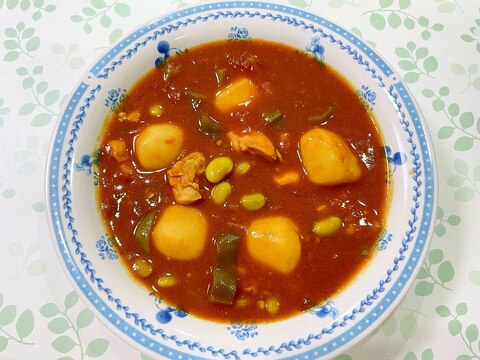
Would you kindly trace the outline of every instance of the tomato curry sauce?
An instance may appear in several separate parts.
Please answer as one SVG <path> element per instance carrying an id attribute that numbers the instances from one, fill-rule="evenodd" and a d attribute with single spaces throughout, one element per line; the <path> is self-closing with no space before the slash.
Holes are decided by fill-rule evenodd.
<path id="1" fill-rule="evenodd" d="M 256 40 L 239 41 L 233 40 L 205 44 L 166 59 L 137 82 L 128 92 L 118 111 L 110 115 L 100 139 L 99 162 L 100 170 L 98 200 L 101 214 L 119 254 L 135 279 L 168 304 L 196 316 L 222 322 L 268 322 L 288 317 L 322 304 L 344 288 L 371 258 L 384 223 L 387 206 L 387 167 L 382 138 L 373 118 L 348 82 L 328 66 L 318 61 L 308 54 L 279 44 Z"/>

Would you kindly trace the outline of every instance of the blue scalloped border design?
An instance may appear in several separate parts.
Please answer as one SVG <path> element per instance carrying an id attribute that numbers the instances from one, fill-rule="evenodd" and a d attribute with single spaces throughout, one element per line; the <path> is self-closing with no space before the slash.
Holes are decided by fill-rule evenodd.
<path id="1" fill-rule="evenodd" d="M 198 351 L 206 355 L 228 359 L 239 359 L 241 355 L 256 357 L 262 355 L 293 355 L 285 352 L 297 350 L 343 327 L 372 306 L 370 312 L 350 330 L 339 334 L 325 344 L 300 354 L 305 357 L 318 357 L 328 354 L 357 336 L 371 325 L 390 305 L 402 290 L 409 279 L 423 252 L 431 224 L 435 191 L 434 186 L 434 171 L 420 117 L 405 87 L 399 82 L 387 90 L 394 102 L 400 117 L 400 122 L 411 146 L 410 155 L 414 182 L 411 215 L 402 245 L 391 269 L 387 271 L 385 279 L 381 280 L 376 288 L 361 301 L 359 306 L 327 328 L 290 342 L 264 348 L 235 350 L 218 349 L 166 334 L 165 330 L 148 323 L 122 303 L 96 274 L 78 239 L 78 231 L 75 227 L 71 204 L 70 182 L 75 142 L 84 119 L 101 86 L 91 87 L 85 83 L 79 84 L 62 117 L 54 139 L 48 171 L 48 198 L 58 246 L 68 271 L 83 293 L 102 315 L 120 331 L 146 348 L 169 358 L 200 358 L 176 349 L 170 346 Z M 219 18 L 253 17 L 286 23 L 312 32 L 331 42 L 335 43 L 376 79 L 380 87 L 385 87 L 382 75 L 389 77 L 393 72 L 368 46 L 348 32 L 320 17 L 294 8 L 274 4 L 250 2 L 227 2 L 197 6 L 170 14 L 156 22 L 137 30 L 117 45 L 93 66 L 90 72 L 98 78 L 107 78 L 109 73 L 135 54 L 138 48 L 161 35 L 173 31 L 179 27 Z M 350 41 L 367 54 L 368 60 L 333 35 L 317 27 L 313 22 Z M 392 275 L 401 268 L 399 264 L 406 261 L 405 267 L 396 281 L 387 289 L 386 285 L 392 282 Z M 98 296 L 92 286 L 105 293 L 110 304 L 115 305 L 113 310 Z M 133 41 L 156 28 L 161 28 L 141 43 Z M 275 14 L 252 11 L 251 7 L 275 12 Z M 70 241 L 75 249 L 75 254 L 70 253 L 66 245 Z M 425 205 L 422 210 L 418 200 L 425 195 Z M 408 260 L 405 255 L 411 245 L 415 245 Z M 415 133 L 421 143 L 419 149 L 413 140 Z M 60 154 L 68 135 L 66 154 Z M 195 16 L 173 24 L 168 24 L 186 16 Z M 126 54 L 111 62 L 118 53 L 125 50 Z M 160 343 L 144 333 L 160 337 Z M 66 163 L 60 164 L 61 155 L 66 156 Z M 215 11 L 207 14 L 195 15 L 206 11 Z M 370 61 L 377 66 L 378 70 L 370 65 Z M 234 11 L 223 11 L 232 8 L 238 9 Z M 413 118 L 413 123 L 408 122 L 407 118 Z M 81 266 L 76 263 L 75 258 L 79 259 Z M 383 298 L 376 302 L 385 291 Z M 118 313 L 130 321 L 125 321 Z M 62 225 L 65 220 L 67 229 Z M 133 43 L 133 47 L 124 50 Z"/>

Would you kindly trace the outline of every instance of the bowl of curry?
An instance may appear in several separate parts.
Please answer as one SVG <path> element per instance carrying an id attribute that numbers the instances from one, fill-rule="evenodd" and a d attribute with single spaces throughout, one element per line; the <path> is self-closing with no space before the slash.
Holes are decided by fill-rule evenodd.
<path id="1" fill-rule="evenodd" d="M 58 123 L 52 143 L 47 170 L 48 217 L 59 257 L 78 290 L 110 328 L 142 351 L 158 357 L 178 358 L 333 357 L 365 336 L 389 314 L 410 286 L 428 248 L 436 206 L 436 185 L 433 155 L 420 111 L 398 75 L 380 56 L 354 35 L 318 15 L 285 6 L 258 2 L 222 2 L 187 8 L 158 18 L 140 27 L 108 50 L 80 80 Z"/>

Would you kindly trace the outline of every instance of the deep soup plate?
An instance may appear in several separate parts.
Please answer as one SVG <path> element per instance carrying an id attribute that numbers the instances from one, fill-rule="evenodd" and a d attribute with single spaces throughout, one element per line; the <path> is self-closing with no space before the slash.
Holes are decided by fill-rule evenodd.
<path id="1" fill-rule="evenodd" d="M 407 291 L 421 265 L 427 250 L 435 218 L 437 186 L 434 160 L 429 138 L 420 110 L 398 74 L 372 49 L 350 32 L 316 14 L 281 5 L 247 1 L 213 3 L 186 8 L 157 18 L 133 31 L 113 46 L 89 68 L 77 84 L 59 121 L 53 137 L 47 170 L 47 192 L 48 214 L 52 237 L 60 260 L 78 292 L 104 323 L 122 338 L 143 352 L 153 356 L 180 359 L 328 358 L 335 356 L 367 335 L 389 315 Z M 171 307 L 131 279 L 103 225 L 97 208 L 96 195 L 98 171 L 95 153 L 104 118 L 119 106 L 129 88 L 150 69 L 167 58 L 198 44 L 221 39 L 265 39 L 289 45 L 307 53 L 334 68 L 349 81 L 360 99 L 373 114 L 384 137 L 386 155 L 389 165 L 388 178 L 393 188 L 386 224 L 376 244 L 376 256 L 343 291 L 308 311 L 288 319 L 266 324 L 215 323 L 200 319 Z M 323 286 L 316 282 L 310 286 Z"/>

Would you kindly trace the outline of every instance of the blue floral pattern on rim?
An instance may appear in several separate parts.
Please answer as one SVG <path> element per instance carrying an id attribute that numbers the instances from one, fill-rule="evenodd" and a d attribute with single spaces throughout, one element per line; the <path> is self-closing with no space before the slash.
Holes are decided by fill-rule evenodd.
<path id="1" fill-rule="evenodd" d="M 110 108 L 110 110 L 114 112 L 118 112 L 119 109 L 122 102 L 125 100 L 126 96 L 126 89 L 122 89 L 118 88 L 119 89 L 113 89 L 108 92 L 107 97 L 105 100 L 105 106 L 109 108 Z"/>
<path id="2" fill-rule="evenodd" d="M 313 314 L 317 317 L 322 318 L 329 316 L 334 319 L 337 319 L 339 315 L 339 311 L 338 310 L 335 306 L 334 302 L 329 300 L 325 303 L 324 304 L 315 306 L 309 309 L 308 312 Z"/>
<path id="3" fill-rule="evenodd" d="M 234 40 L 232 39 L 247 39 L 251 38 L 249 34 L 249 30 L 243 27 L 238 27 L 234 26 L 236 27 L 231 27 L 230 34 L 229 32 L 228 39 Z"/>
<path id="4" fill-rule="evenodd" d="M 153 296 L 155 300 L 155 304 L 159 311 L 157 312 L 156 319 L 160 324 L 166 324 L 172 321 L 173 317 L 172 314 L 179 318 L 183 318 L 187 316 L 189 314 L 188 313 L 180 309 L 174 308 L 167 305 L 163 305 L 161 299 L 153 293 L 150 293 L 150 296 Z"/>
<path id="5" fill-rule="evenodd" d="M 375 106 L 376 94 L 373 90 L 369 89 L 369 87 L 365 85 L 362 85 L 360 89 L 356 91 L 356 93 L 359 98 L 362 102 L 365 108 L 368 110 L 372 111 L 374 106 Z"/>
<path id="6" fill-rule="evenodd" d="M 118 259 L 118 256 L 116 251 L 110 238 L 108 235 L 102 235 L 98 241 L 97 239 L 96 246 L 98 250 L 99 257 L 103 260 L 110 259 L 108 260 L 113 260 Z"/>
<path id="7" fill-rule="evenodd" d="M 168 41 L 164 40 L 162 40 L 158 42 L 157 46 L 157 50 L 159 54 L 154 63 L 155 67 L 159 67 L 163 62 L 173 55 L 179 53 L 181 53 L 181 50 L 177 48 L 171 47 Z"/>
<path id="8" fill-rule="evenodd" d="M 389 165 L 393 165 L 393 169 L 389 170 L 392 174 L 394 173 L 398 165 L 399 166 L 404 165 L 407 161 L 407 155 L 404 153 L 399 151 L 392 154 L 392 150 L 390 146 L 385 146 L 385 152 L 387 159 Z"/>
<path id="9" fill-rule="evenodd" d="M 239 359 L 241 354 L 247 356 L 271 355 L 301 349 L 305 346 L 311 346 L 313 341 L 332 334 L 362 314 L 363 318 L 355 322 L 356 330 L 342 333 L 327 344 L 304 352 L 305 356 L 321 356 L 337 349 L 341 342 L 336 340 L 342 336 L 342 341 L 347 341 L 357 336 L 390 306 L 397 293 L 405 287 L 405 281 L 396 279 L 394 275 L 399 269 L 406 279 L 413 271 L 412 266 L 401 268 L 400 263 L 418 264 L 420 257 L 414 254 L 406 255 L 413 248 L 421 252 L 425 245 L 425 237 L 431 227 L 433 211 L 432 206 L 434 199 L 434 170 L 418 113 L 402 83 L 390 85 L 387 91 L 394 103 L 410 149 L 413 189 L 411 216 L 408 222 L 408 227 L 392 266 L 379 283 L 351 312 L 318 333 L 277 345 L 248 349 L 227 351 L 187 340 L 179 340 L 177 336 L 167 335 L 163 329 L 158 329 L 125 306 L 120 299 L 113 296 L 112 290 L 103 285 L 104 280 L 96 276 L 96 271 L 82 248 L 74 222 L 71 194 L 71 175 L 70 167 L 73 163 L 74 145 L 78 138 L 78 132 L 85 118 L 87 110 L 101 88 L 100 84 L 95 86 L 83 97 L 89 86 L 83 82 L 76 91 L 62 118 L 55 139 L 59 143 L 66 142 L 65 163 L 60 162 L 60 152 L 64 148 L 58 146 L 53 149 L 49 172 L 49 199 L 52 210 L 51 215 L 54 224 L 60 224 L 65 220 L 65 230 L 61 227 L 55 235 L 60 246 L 66 250 L 62 254 L 64 260 L 72 264 L 77 275 L 75 279 L 83 292 L 92 291 L 92 285 L 106 295 L 108 299 L 124 317 L 108 308 L 101 312 L 106 316 L 121 321 L 124 327 L 122 332 L 133 339 L 136 334 L 134 324 L 152 335 L 159 335 L 162 342 L 149 338 L 151 344 L 155 343 L 159 350 L 166 348 L 174 354 L 188 354 L 169 346 L 184 347 L 228 359 L 233 358 Z M 242 5 L 268 9 L 272 7 L 287 14 L 253 12 L 249 10 L 223 11 L 218 8 L 238 7 L 239 3 L 219 3 L 215 11 L 211 13 L 164 26 L 156 24 L 161 30 L 146 38 L 145 42 L 150 41 L 163 32 L 170 32 L 181 26 L 186 26 L 220 17 L 233 18 L 246 16 L 272 20 L 303 28 L 326 38 L 343 50 L 378 82 L 378 87 L 386 87 L 380 72 L 387 75 L 393 74 L 386 64 L 371 53 L 371 60 L 374 65 L 354 48 L 316 26 L 329 24 L 332 31 L 353 41 L 359 46 L 368 49 L 361 41 L 339 28 L 318 17 L 314 17 L 300 10 L 267 3 L 248 3 Z M 106 67 L 107 60 L 114 56 L 110 52 L 93 67 L 91 72 L 101 79 L 107 79 L 109 73 L 113 71 L 136 52 L 143 43 L 137 43 L 132 47 Z M 188 16 L 192 11 L 207 10 L 206 6 L 199 6 L 187 11 L 181 11 L 169 17 L 173 20 Z M 75 258 L 65 242 L 68 231 L 69 242 L 75 249 Z M 116 46 L 124 46 L 130 44 L 135 37 L 131 37 Z M 421 210 L 419 201 L 423 196 L 427 205 Z M 74 258 L 80 261 L 83 271 L 79 269 Z M 98 298 L 94 289 L 92 297 Z M 131 326 L 124 318 L 132 320 Z M 213 5 L 208 5 L 209 10 L 213 10 Z M 58 171 L 62 171 L 62 175 L 57 177 Z M 75 111 L 74 121 L 70 123 Z M 311 25 L 312 20 L 318 25 Z M 68 131 L 64 131 L 68 127 L 72 128 Z M 297 19 L 292 14 L 302 18 Z M 79 101 L 82 105 L 77 108 Z M 378 66 L 379 71 L 373 66 Z"/>
<path id="10" fill-rule="evenodd" d="M 388 245 L 392 240 L 392 234 L 388 232 L 387 231 L 386 229 L 382 229 L 382 230 L 376 245 L 376 251 L 385 251 Z"/>
<path id="11" fill-rule="evenodd" d="M 89 176 L 93 175 L 94 181 L 94 185 L 98 185 L 99 176 L 97 168 L 98 166 L 98 160 L 99 152 L 97 151 L 92 153 L 82 155 L 79 162 L 74 164 L 74 169 L 79 172 L 82 172 Z"/>
<path id="12" fill-rule="evenodd" d="M 325 49 L 323 45 L 321 43 L 321 36 L 316 36 L 312 38 L 310 42 L 305 48 L 307 52 L 308 53 L 312 54 L 315 59 L 321 62 L 325 62 Z"/>
<path id="13" fill-rule="evenodd" d="M 227 330 L 229 330 L 230 334 L 234 335 L 238 340 L 243 341 L 249 338 L 253 338 L 258 335 L 258 326 L 255 324 L 231 324 L 233 325 L 227 327 Z"/>

